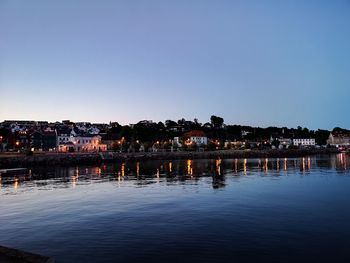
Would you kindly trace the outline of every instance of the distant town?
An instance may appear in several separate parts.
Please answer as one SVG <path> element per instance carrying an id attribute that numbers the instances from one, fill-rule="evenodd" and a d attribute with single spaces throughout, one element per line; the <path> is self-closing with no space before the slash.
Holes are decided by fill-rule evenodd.
<path id="1" fill-rule="evenodd" d="M 212 115 L 209 122 L 201 123 L 196 119 L 192 120 L 181 119 L 177 121 L 167 120 L 163 123 L 150 120 L 142 120 L 135 124 L 121 125 L 117 122 L 106 124 L 83 122 L 73 122 L 67 119 L 60 122 L 13 120 L 6 120 L 0 123 L 0 152 L 21 152 L 25 153 L 40 152 L 103 152 L 107 151 L 122 152 L 163 152 L 186 151 L 211 151 L 229 149 L 237 149 L 241 150 L 250 149 L 286 149 L 309 148 L 336 148 L 340 150 L 350 150 L 350 130 L 335 127 L 332 131 L 324 130 L 311 130 L 299 126 L 295 128 L 279 127 L 269 127 L 265 128 L 225 124 L 223 118 Z"/>

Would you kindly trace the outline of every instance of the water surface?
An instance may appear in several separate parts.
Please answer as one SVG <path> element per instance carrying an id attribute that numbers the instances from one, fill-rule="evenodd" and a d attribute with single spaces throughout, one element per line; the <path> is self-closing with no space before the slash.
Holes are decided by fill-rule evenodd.
<path id="1" fill-rule="evenodd" d="M 312 262 L 316 261 L 341 262 L 350 262 L 350 183 L 349 158 L 346 154 L 288 159 L 248 159 L 159 161 L 118 163 L 99 166 L 61 167 L 43 167 L 29 169 L 29 176 L 14 178 L 0 178 L 0 244 L 54 257 L 57 262 L 287 262 Z"/>

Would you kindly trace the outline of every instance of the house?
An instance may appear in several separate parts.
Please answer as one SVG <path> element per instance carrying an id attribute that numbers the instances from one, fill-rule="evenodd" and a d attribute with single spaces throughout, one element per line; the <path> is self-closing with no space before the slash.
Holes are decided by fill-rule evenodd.
<path id="1" fill-rule="evenodd" d="M 74 124 L 69 120 L 62 120 L 62 124 L 67 125 Z"/>
<path id="2" fill-rule="evenodd" d="M 278 140 L 280 144 L 279 144 L 278 148 L 281 149 L 288 149 L 290 145 L 291 147 L 292 143 L 292 139 L 288 138 L 279 138 Z"/>
<path id="3" fill-rule="evenodd" d="M 145 152 L 145 145 L 143 143 L 140 145 L 139 152 Z"/>
<path id="4" fill-rule="evenodd" d="M 151 152 L 156 152 L 160 151 L 160 147 L 161 149 L 160 144 L 158 140 L 157 142 L 155 142 L 149 150 Z"/>
<path id="5" fill-rule="evenodd" d="M 271 135 L 270 138 L 270 144 L 276 147 L 277 147 L 277 145 L 274 145 L 274 142 L 278 142 L 278 148 L 281 149 L 288 149 L 292 144 L 292 139 L 289 138 L 285 136 Z"/>
<path id="6" fill-rule="evenodd" d="M 153 121 L 151 120 L 142 120 L 137 123 L 138 124 L 146 126 L 149 126 L 153 124 Z"/>
<path id="7" fill-rule="evenodd" d="M 52 150 L 56 149 L 56 141 L 57 135 L 56 131 L 46 130 L 42 132 L 42 138 L 43 150 L 47 151 L 48 150 Z"/>
<path id="8" fill-rule="evenodd" d="M 61 143 L 58 147 L 58 151 L 61 152 L 74 152 L 75 150 L 75 146 L 73 142 L 69 141 L 69 142 L 62 144 Z"/>
<path id="9" fill-rule="evenodd" d="M 42 133 L 39 131 L 35 131 L 30 134 L 30 147 L 35 150 L 38 150 L 43 148 L 42 141 Z"/>
<path id="10" fill-rule="evenodd" d="M 25 132 L 29 129 L 25 127 L 27 126 L 25 126 L 20 124 L 14 123 L 13 124 L 9 124 L 11 125 L 9 126 L 11 130 L 12 133 L 23 132 Z"/>
<path id="11" fill-rule="evenodd" d="M 293 141 L 293 146 L 306 147 L 311 147 L 316 145 L 315 140 L 314 138 L 299 138 L 301 139 L 297 138 L 298 139 L 294 138 Z"/>
<path id="12" fill-rule="evenodd" d="M 193 130 L 184 134 L 183 137 L 184 141 L 190 143 L 190 142 L 195 143 L 198 145 L 207 145 L 208 143 L 208 139 L 203 131 L 199 130 Z M 174 139 L 175 141 L 175 138 Z"/>
<path id="13" fill-rule="evenodd" d="M 59 145 L 59 151 L 64 152 L 72 151 L 79 152 L 90 152 L 103 151 L 107 151 L 107 146 L 106 144 L 102 144 L 101 140 L 101 136 L 97 135 L 87 134 L 83 134 L 85 135 L 81 135 L 71 136 L 69 142 Z"/>
<path id="14" fill-rule="evenodd" d="M 112 139 L 109 133 L 100 133 L 99 136 L 101 136 L 101 142 L 102 144 L 106 144 L 107 148 L 107 150 L 113 150 L 114 146 L 113 148 L 114 145 L 117 141 L 117 139 Z"/>
<path id="15" fill-rule="evenodd" d="M 224 143 L 224 148 L 230 148 L 228 149 L 235 148 L 239 148 L 243 146 L 244 144 L 244 142 L 239 140 L 226 140 Z"/>
<path id="16" fill-rule="evenodd" d="M 327 139 L 327 144 L 331 146 L 339 148 L 340 147 L 350 147 L 350 133 L 344 132 L 334 132 L 330 133 L 328 140 Z"/>
<path id="17" fill-rule="evenodd" d="M 12 134 L 14 134 L 13 139 L 14 137 L 14 141 L 13 144 L 14 144 L 16 148 L 28 148 L 28 147 L 30 140 L 29 136 L 27 131 L 21 130 L 23 131 L 17 131 Z"/>
<path id="18" fill-rule="evenodd" d="M 180 147 L 182 147 L 182 143 L 181 142 L 180 137 L 174 137 L 173 142 L 173 146 Z"/>
<path id="19" fill-rule="evenodd" d="M 45 131 L 35 131 L 30 134 L 30 147 L 34 150 L 41 150 L 45 151 L 54 150 L 56 147 L 57 136 L 56 131 L 47 130 Z"/>
<path id="20" fill-rule="evenodd" d="M 101 143 L 101 136 L 97 135 L 87 134 L 83 135 L 79 135 L 71 138 L 72 143 L 75 145 L 75 151 L 85 151 L 89 152 L 98 151 L 106 151 L 107 149 L 107 145 Z"/>
<path id="21" fill-rule="evenodd" d="M 58 149 L 59 145 L 60 145 L 68 143 L 70 140 L 71 130 L 68 128 L 60 128 L 56 130 L 57 134 L 56 148 L 57 147 Z"/>
<path id="22" fill-rule="evenodd" d="M 88 128 L 87 131 L 89 134 L 93 134 L 96 135 L 100 133 L 100 129 L 96 128 L 98 127 L 92 126 Z"/>
<path id="23" fill-rule="evenodd" d="M 5 128 L 1 128 L 0 131 L 0 151 L 6 151 L 8 149 L 8 145 L 12 143 L 9 142 L 14 141 L 13 137 L 14 137 L 10 130 Z"/>
<path id="24" fill-rule="evenodd" d="M 243 130 L 241 130 L 241 134 L 242 138 L 245 138 L 248 134 L 252 133 L 251 132 Z"/>

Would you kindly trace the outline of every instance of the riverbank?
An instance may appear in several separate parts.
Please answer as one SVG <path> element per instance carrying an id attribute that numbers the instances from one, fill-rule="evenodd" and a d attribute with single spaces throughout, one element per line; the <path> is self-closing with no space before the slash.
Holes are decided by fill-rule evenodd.
<path id="1" fill-rule="evenodd" d="M 47 152 L 34 153 L 33 155 L 29 156 L 18 153 L 0 153 L 0 168 L 24 167 L 37 166 L 50 166 L 52 165 L 67 166 L 83 164 L 100 164 L 104 162 L 126 161 L 163 160 L 190 159 L 206 159 L 219 158 L 223 159 L 236 158 L 284 158 L 299 157 L 320 154 L 327 154 L 338 153 L 337 149 L 285 149 L 283 150 L 226 150 L 199 152 L 153 152 L 131 153 L 118 153 L 114 152 L 94 153 L 69 153 Z"/>

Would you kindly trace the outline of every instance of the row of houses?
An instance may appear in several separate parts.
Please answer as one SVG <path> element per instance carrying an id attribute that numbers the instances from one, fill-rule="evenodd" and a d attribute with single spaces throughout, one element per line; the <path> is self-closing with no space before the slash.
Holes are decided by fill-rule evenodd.
<path id="1" fill-rule="evenodd" d="M 271 148 L 288 148 L 292 146 L 303 147 L 316 147 L 316 140 L 313 138 L 294 138 L 291 133 L 271 134 L 269 139 L 258 139 L 246 137 L 248 133 L 241 129 L 242 136 L 234 140 L 223 140 L 219 138 L 213 138 L 212 132 L 209 137 L 201 130 L 191 130 L 187 132 L 179 133 L 177 137 L 154 141 L 139 142 L 138 138 L 132 138 L 124 139 L 118 132 L 110 133 L 117 124 L 93 124 L 84 122 L 78 123 L 74 123 L 67 120 L 62 122 L 50 123 L 43 121 L 39 122 L 31 121 L 6 121 L 0 124 L 0 129 L 5 129 L 9 134 L 0 133 L 0 150 L 13 150 L 25 149 L 51 151 L 71 152 L 76 151 L 101 151 L 114 150 L 118 149 L 123 151 L 128 150 L 135 151 L 135 141 L 138 145 L 137 151 L 156 151 L 170 145 L 173 147 L 191 147 L 196 146 L 204 148 L 209 145 L 211 150 L 213 145 L 218 149 L 225 148 L 252 148 L 256 147 Z M 350 148 L 350 133 L 345 130 L 340 132 L 334 130 L 329 136 L 327 143 L 330 147 L 345 148 Z M 140 123 L 146 127 L 152 125 L 153 121 L 141 121 Z"/>
<path id="2" fill-rule="evenodd" d="M 295 138 L 275 137 L 271 136 L 269 141 L 264 141 L 255 142 L 239 141 L 225 141 L 224 147 L 227 148 L 232 148 L 230 147 L 238 148 L 243 146 L 249 143 L 257 145 L 264 144 L 273 145 L 271 146 L 279 149 L 288 148 L 291 146 L 298 147 L 316 147 L 316 142 L 315 138 Z M 192 131 L 184 134 L 181 141 L 180 137 L 174 137 L 174 143 L 181 147 L 183 143 L 184 144 L 188 145 L 193 143 L 197 145 L 208 145 L 209 140 L 206 136 L 203 131 Z M 326 144 L 331 147 L 342 148 L 350 149 L 350 133 L 340 132 L 335 132 L 330 134 Z"/>
<path id="3" fill-rule="evenodd" d="M 1 148 L 0 150 L 5 150 L 12 146 L 16 150 L 25 149 L 29 149 L 33 151 L 44 151 L 77 152 L 81 152 L 88 151 L 86 152 L 99 151 L 107 151 L 107 145 L 102 142 L 102 138 L 100 135 L 84 133 L 85 134 L 77 134 L 73 132 L 61 133 L 57 130 L 46 129 L 42 131 L 38 130 L 34 131 L 22 131 L 16 132 L 11 136 L 7 137 L 5 141 L 4 138 L 0 138 Z"/>
<path id="4" fill-rule="evenodd" d="M 316 143 L 315 139 L 311 138 L 302 138 L 294 139 L 286 138 L 282 138 L 280 139 L 273 139 L 262 141 L 225 141 L 225 148 L 237 148 L 246 147 L 247 145 L 251 148 L 252 147 L 260 147 L 276 149 L 287 149 L 292 146 L 301 148 L 305 147 L 316 147 Z"/>
<path id="5" fill-rule="evenodd" d="M 83 152 L 106 151 L 111 149 L 112 142 L 102 140 L 102 136 L 97 134 L 82 133 L 78 134 L 73 130 L 66 129 L 64 130 L 54 130 L 34 131 L 30 132 L 22 131 L 18 132 L 15 141 L 15 145 L 17 149 L 26 148 L 33 150 L 69 152 Z M 275 138 L 271 137 L 269 141 L 225 141 L 223 146 L 226 148 L 231 148 L 252 147 L 258 147 L 262 145 L 268 147 L 283 149 L 283 148 L 287 149 L 291 146 L 304 147 L 316 147 L 316 142 L 314 138 Z M 214 139 L 210 140 L 204 133 L 203 131 L 196 130 L 185 133 L 182 137 L 175 137 L 171 142 L 172 145 L 178 147 L 189 146 L 193 145 L 205 147 L 210 142 L 214 142 L 219 147 L 220 142 Z M 327 142 L 329 146 L 340 148 L 350 148 L 350 135 L 338 134 L 333 134 L 331 133 Z M 153 151 L 157 151 L 159 142 L 155 142 L 151 149 Z M 139 150 L 145 150 L 143 144 Z M 274 144 L 277 140 L 278 144 Z"/>
<path id="6" fill-rule="evenodd" d="M 237 148 L 241 146 L 246 145 L 246 143 L 262 144 L 267 143 L 271 144 L 275 141 L 278 141 L 278 148 L 287 148 L 291 146 L 306 147 L 312 147 L 316 146 L 316 142 L 314 138 L 294 138 L 272 137 L 272 135 L 269 141 L 250 142 L 242 141 L 225 141 L 224 148 L 232 148 L 228 146 L 233 146 Z M 207 145 L 210 140 L 206 136 L 204 132 L 199 130 L 194 130 L 196 131 L 191 131 L 184 134 L 183 137 L 174 137 L 174 144 L 180 147 L 184 144 L 187 145 L 195 144 L 198 145 Z M 211 140 L 215 143 L 219 142 L 216 140 Z"/>

